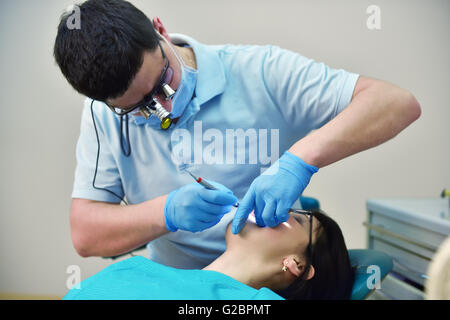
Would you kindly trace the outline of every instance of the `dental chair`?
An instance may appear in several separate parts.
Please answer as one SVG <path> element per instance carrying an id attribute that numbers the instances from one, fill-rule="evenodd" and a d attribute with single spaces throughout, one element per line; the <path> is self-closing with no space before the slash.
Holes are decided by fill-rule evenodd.
<path id="1" fill-rule="evenodd" d="M 379 270 L 379 278 L 381 282 L 392 269 L 393 265 L 392 258 L 384 252 L 367 249 L 352 249 L 348 251 L 351 264 L 354 267 L 355 273 L 354 281 L 352 291 L 351 300 L 362 300 L 368 297 L 371 292 L 375 289 L 375 284 L 370 277 L 375 275 L 376 270 Z M 373 266 L 380 268 L 374 270 Z M 370 283 L 370 285 L 373 289 L 368 288 Z"/>
<path id="2" fill-rule="evenodd" d="M 379 278 L 381 282 L 385 277 L 393 268 L 393 261 L 391 257 L 384 252 L 367 249 L 353 249 L 348 251 L 351 264 L 355 271 L 354 281 L 351 296 L 351 300 L 362 300 L 368 297 L 371 292 L 376 289 L 374 284 L 371 277 L 375 277 L 375 272 L 379 272 Z M 303 209 L 308 210 L 320 209 L 320 204 L 317 199 L 310 197 L 302 197 L 299 199 Z M 372 268 L 374 266 L 378 267 L 379 269 Z"/>

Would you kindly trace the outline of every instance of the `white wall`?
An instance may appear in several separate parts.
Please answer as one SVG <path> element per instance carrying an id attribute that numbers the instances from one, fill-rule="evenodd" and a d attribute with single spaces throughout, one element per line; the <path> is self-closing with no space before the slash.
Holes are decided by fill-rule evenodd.
<path id="1" fill-rule="evenodd" d="M 450 2 L 446 0 L 423 1 L 351 0 L 291 1 L 287 0 L 269 1 L 254 0 L 200 1 L 137 0 L 132 2 L 151 17 L 158 15 L 169 31 L 185 33 L 204 43 L 213 44 L 225 43 L 274 44 L 293 50 L 334 67 L 389 81 L 413 92 L 423 108 L 421 118 L 390 142 L 320 170 L 305 193 L 319 198 L 323 208 L 340 223 L 350 248 L 365 247 L 365 231 L 362 225 L 366 215 L 365 202 L 370 197 L 437 197 L 443 187 L 450 187 L 449 119 L 450 31 L 449 18 Z M 61 296 L 66 293 L 66 268 L 70 265 L 79 265 L 84 279 L 111 263 L 99 258 L 81 259 L 75 252 L 71 244 L 68 218 L 75 160 L 75 150 L 83 98 L 70 88 L 53 61 L 52 51 L 59 15 L 72 1 L 51 1 L 1 0 L 0 5 L 0 76 L 1 138 L 0 259 L 0 293 L 39 294 Z M 368 30 L 366 26 L 366 8 L 373 3 L 381 8 L 381 31 Z"/>

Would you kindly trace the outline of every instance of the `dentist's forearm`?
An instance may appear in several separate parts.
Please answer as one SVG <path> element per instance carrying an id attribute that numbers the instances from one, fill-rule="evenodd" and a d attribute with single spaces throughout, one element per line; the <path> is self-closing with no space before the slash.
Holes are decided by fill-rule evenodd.
<path id="1" fill-rule="evenodd" d="M 374 83 L 355 94 L 350 104 L 337 116 L 321 128 L 304 137 L 292 146 L 289 151 L 302 159 L 307 163 L 320 168 L 362 151 L 376 146 L 394 137 L 419 117 L 421 112 L 419 104 L 412 94 L 403 89 L 382 81 L 374 81 Z"/>
<path id="2" fill-rule="evenodd" d="M 94 201 L 83 199 L 73 199 L 70 217 L 70 221 L 72 240 L 75 248 L 80 255 L 84 257 L 95 256 L 101 256 L 106 257 L 119 255 L 133 250 L 168 232 L 165 225 L 164 212 L 164 206 L 167 195 L 165 195 L 139 204 L 123 206 L 116 204 Z"/>

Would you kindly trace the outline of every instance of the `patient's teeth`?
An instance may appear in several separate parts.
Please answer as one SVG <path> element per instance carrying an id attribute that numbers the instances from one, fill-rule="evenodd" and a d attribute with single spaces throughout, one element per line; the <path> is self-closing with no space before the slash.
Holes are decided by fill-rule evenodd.
<path id="1" fill-rule="evenodd" d="M 251 213 L 248 217 L 247 221 L 249 221 L 255 224 L 256 224 L 256 221 L 253 213 Z"/>

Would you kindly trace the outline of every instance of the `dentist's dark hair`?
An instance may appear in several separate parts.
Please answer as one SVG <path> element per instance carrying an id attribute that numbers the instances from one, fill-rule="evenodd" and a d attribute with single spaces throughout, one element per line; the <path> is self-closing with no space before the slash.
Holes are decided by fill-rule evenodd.
<path id="1" fill-rule="evenodd" d="M 63 13 L 60 20 L 54 47 L 54 57 L 63 74 L 76 91 L 93 99 L 103 101 L 121 96 L 127 90 L 143 62 L 143 52 L 157 49 L 159 36 L 156 32 L 150 19 L 141 11 L 128 2 L 121 0 L 89 0 L 79 5 L 79 14 L 80 28 L 69 28 L 67 22 L 69 18 L 73 19 L 73 12 L 67 12 Z"/>
<path id="2" fill-rule="evenodd" d="M 318 220 L 320 224 L 315 232 L 316 239 L 313 244 L 312 255 L 310 262 L 305 251 L 304 255 L 307 260 L 307 264 L 302 274 L 287 288 L 277 293 L 289 300 L 346 300 L 350 299 L 354 280 L 354 270 L 351 265 L 347 249 L 342 232 L 338 224 L 331 218 L 322 211 L 316 210 L 311 213 Z M 315 272 L 313 278 L 306 280 L 306 276 L 311 265 L 314 267 Z"/>

